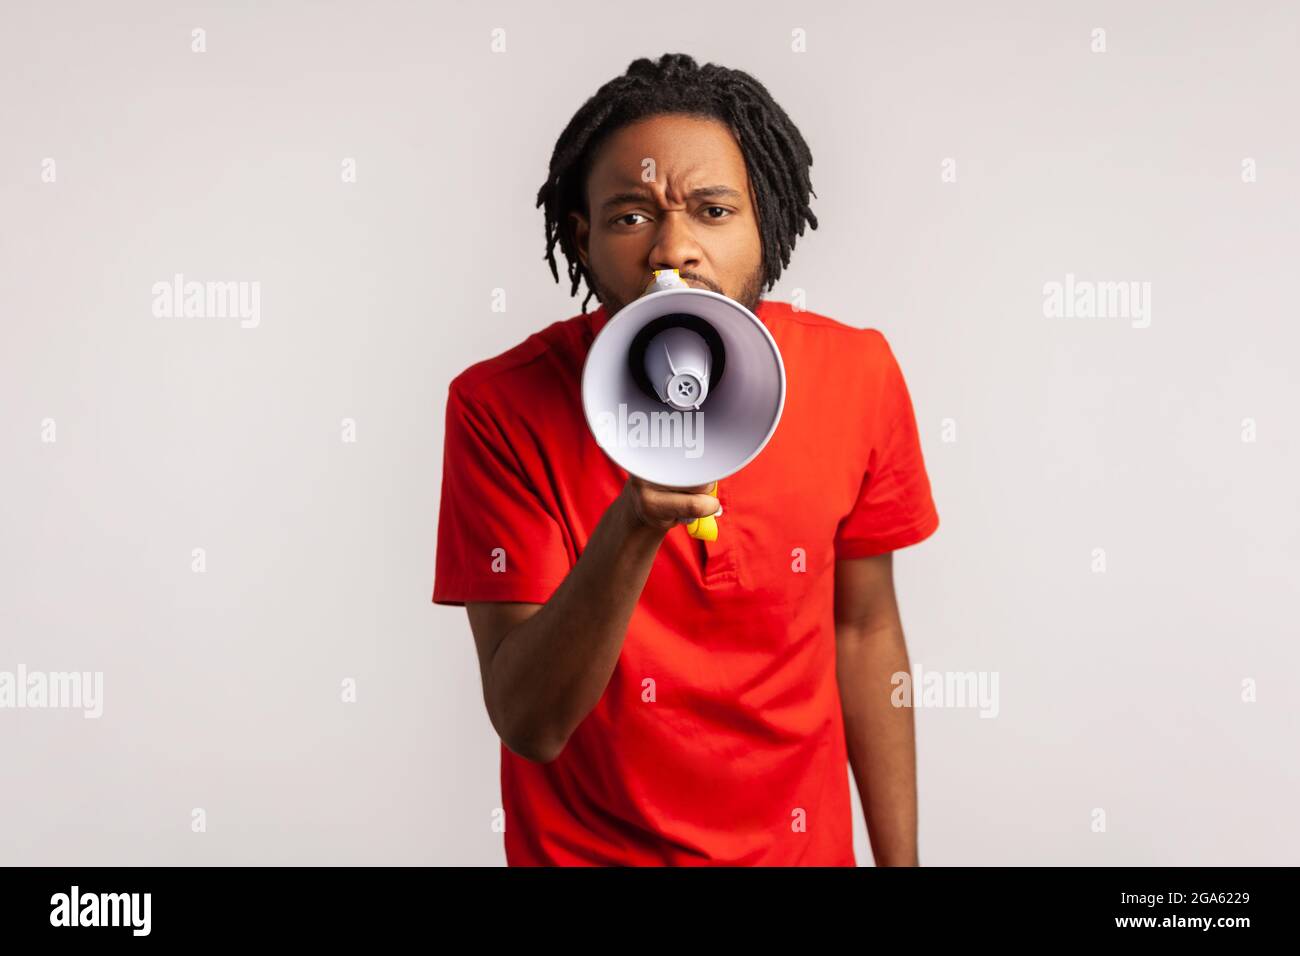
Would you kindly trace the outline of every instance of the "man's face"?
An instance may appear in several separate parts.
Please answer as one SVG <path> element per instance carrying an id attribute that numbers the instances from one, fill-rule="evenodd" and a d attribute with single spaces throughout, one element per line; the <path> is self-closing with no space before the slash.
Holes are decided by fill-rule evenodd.
<path id="1" fill-rule="evenodd" d="M 742 153 L 730 129 L 716 120 L 682 115 L 651 116 L 619 130 L 600 146 L 587 181 L 588 216 L 571 212 L 575 240 L 581 259 L 593 275 L 596 294 L 610 316 L 646 291 L 654 270 L 676 268 L 687 285 L 724 294 L 753 311 L 761 296 L 763 269 L 757 214 Z M 643 180 L 653 168 L 653 180 Z"/>

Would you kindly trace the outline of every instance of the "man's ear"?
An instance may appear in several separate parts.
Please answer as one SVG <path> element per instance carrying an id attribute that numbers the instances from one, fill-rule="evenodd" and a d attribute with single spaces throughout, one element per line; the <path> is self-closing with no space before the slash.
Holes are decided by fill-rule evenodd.
<path id="1" fill-rule="evenodd" d="M 581 213 L 576 211 L 570 211 L 569 217 L 573 238 L 581 261 L 584 267 L 588 267 L 588 248 L 590 228 L 587 218 Z"/>

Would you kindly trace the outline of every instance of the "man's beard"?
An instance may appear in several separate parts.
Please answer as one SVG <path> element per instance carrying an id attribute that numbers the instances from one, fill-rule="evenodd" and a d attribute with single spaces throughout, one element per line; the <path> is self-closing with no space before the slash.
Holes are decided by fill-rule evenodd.
<path id="1" fill-rule="evenodd" d="M 746 280 L 739 294 L 732 298 L 751 312 L 755 312 L 762 298 L 763 270 L 761 265 Z M 628 304 L 608 289 L 593 270 L 588 269 L 598 299 L 605 308 L 607 316 L 612 317 Z M 691 271 L 687 270 L 679 273 L 683 280 L 693 282 L 719 294 L 726 295 L 722 288 L 712 281 Z"/>

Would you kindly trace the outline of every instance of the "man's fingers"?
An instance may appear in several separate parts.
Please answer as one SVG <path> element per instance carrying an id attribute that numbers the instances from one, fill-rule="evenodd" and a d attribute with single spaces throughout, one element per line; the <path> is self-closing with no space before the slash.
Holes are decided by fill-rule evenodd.
<path id="1" fill-rule="evenodd" d="M 649 523 L 665 528 L 678 524 L 688 523 L 698 518 L 722 515 L 722 509 L 716 494 L 718 481 L 690 487 L 669 487 L 654 484 L 633 478 L 630 483 L 635 489 L 638 513 Z"/>
<path id="2" fill-rule="evenodd" d="M 723 509 L 716 497 L 705 495 L 695 495 L 696 502 L 704 502 L 694 507 L 690 515 L 678 518 L 678 523 L 687 524 L 701 517 L 721 517 Z"/>
<path id="3" fill-rule="evenodd" d="M 717 516 L 721 514 L 721 506 L 718 500 L 713 494 L 696 493 L 688 496 L 679 496 L 685 499 L 678 504 L 677 519 L 679 523 L 687 523 L 700 517 Z"/>

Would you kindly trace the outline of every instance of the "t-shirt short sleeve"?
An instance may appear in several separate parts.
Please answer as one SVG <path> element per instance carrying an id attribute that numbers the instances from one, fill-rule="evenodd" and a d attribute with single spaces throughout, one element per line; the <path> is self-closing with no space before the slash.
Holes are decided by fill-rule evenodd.
<path id="1" fill-rule="evenodd" d="M 571 564 L 561 527 L 537 494 L 512 450 L 508 436 L 494 417 L 453 381 L 448 394 L 433 603 L 458 606 L 472 601 L 505 601 L 545 603 L 570 571 Z"/>
<path id="2" fill-rule="evenodd" d="M 925 466 L 912 403 L 902 372 L 886 340 L 874 331 L 882 369 L 880 393 L 873 408 L 867 410 L 871 440 L 868 462 L 853 509 L 839 524 L 834 542 L 836 559 L 850 559 L 874 556 L 917 543 L 931 535 L 938 528 L 939 520 Z"/>

